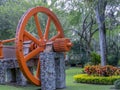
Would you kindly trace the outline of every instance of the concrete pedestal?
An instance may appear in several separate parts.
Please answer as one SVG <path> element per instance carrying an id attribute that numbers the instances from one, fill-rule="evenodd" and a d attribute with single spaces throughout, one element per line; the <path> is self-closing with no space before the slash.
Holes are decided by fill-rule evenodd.
<path id="1" fill-rule="evenodd" d="M 56 85 L 55 82 L 56 84 L 56 79 L 55 66 L 54 53 L 52 52 L 49 52 L 45 53 L 41 53 L 40 56 L 41 70 L 41 78 L 40 76 L 41 80 L 41 89 L 44 90 L 55 90 L 56 89 Z"/>
<path id="2" fill-rule="evenodd" d="M 19 68 L 17 68 L 16 71 L 16 83 L 19 85 L 23 86 L 27 85 L 27 80 L 24 76 Z"/>
<path id="3" fill-rule="evenodd" d="M 4 66 L 2 60 L 0 63 L 0 84 L 5 84 L 5 69 L 6 71 L 5 64 Z"/>
<path id="4" fill-rule="evenodd" d="M 65 79 L 66 81 L 65 76 L 66 76 L 65 73 L 65 66 L 64 53 L 55 53 L 55 64 L 56 78 L 56 88 L 58 89 L 62 89 L 66 87 L 66 86 Z"/>
<path id="5" fill-rule="evenodd" d="M 20 85 L 25 86 L 27 84 L 27 80 L 26 79 L 19 68 L 19 67 L 18 63 L 16 59 L 12 59 L 8 58 L 9 59 L 3 59 L 1 60 L 0 58 L 0 84 L 13 83 L 17 85 Z M 34 65 L 30 65 L 32 69 L 32 66 L 34 66 Z"/>
<path id="6" fill-rule="evenodd" d="M 41 80 L 41 89 L 44 90 L 56 90 L 57 88 L 62 89 L 66 87 L 65 80 L 65 64 L 64 57 L 63 53 L 47 52 L 43 52 L 45 53 L 41 53 L 40 55 L 41 71 L 41 78 L 40 76 Z"/>

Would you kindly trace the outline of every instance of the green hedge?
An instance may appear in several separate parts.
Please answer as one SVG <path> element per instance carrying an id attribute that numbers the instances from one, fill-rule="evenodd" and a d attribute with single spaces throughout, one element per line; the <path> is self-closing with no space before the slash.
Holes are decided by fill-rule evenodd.
<path id="1" fill-rule="evenodd" d="M 95 84 L 99 84 L 110 85 L 114 84 L 114 80 L 115 81 L 118 79 L 120 79 L 120 76 L 111 76 L 107 77 L 99 76 L 95 76 L 84 74 L 78 74 L 80 75 L 76 75 L 75 74 L 74 79 L 77 83 L 84 83 Z"/>

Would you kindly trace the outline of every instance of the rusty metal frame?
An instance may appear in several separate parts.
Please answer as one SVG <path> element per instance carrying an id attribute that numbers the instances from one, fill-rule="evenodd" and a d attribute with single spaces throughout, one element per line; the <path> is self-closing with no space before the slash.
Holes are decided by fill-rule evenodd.
<path id="1" fill-rule="evenodd" d="M 3 59 L 4 57 L 3 51 L 3 47 L 5 43 L 14 42 L 15 40 L 15 38 L 11 38 L 13 39 L 1 40 L 0 41 L 0 59 Z"/>

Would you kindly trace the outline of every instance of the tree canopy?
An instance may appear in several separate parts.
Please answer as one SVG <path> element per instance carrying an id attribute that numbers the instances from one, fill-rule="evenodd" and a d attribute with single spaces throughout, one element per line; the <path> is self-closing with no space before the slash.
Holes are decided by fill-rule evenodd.
<path id="1" fill-rule="evenodd" d="M 77 58 L 81 61 L 83 61 L 83 59 L 87 59 L 84 61 L 89 62 L 91 59 L 91 52 L 95 52 L 101 55 L 101 64 L 104 65 L 113 62 L 112 59 L 117 62 L 120 60 L 120 0 L 70 0 L 1 0 L 0 3 L 0 40 L 11 38 L 15 37 L 16 28 L 19 21 L 24 12 L 30 8 L 38 6 L 42 6 L 46 7 L 50 9 L 56 14 L 59 19 L 64 30 L 64 32 L 65 36 L 71 39 L 74 45 L 72 49 L 68 54 L 71 56 L 78 55 L 81 57 Z M 34 27 L 33 25 L 32 28 L 29 24 L 28 27 L 31 31 Z M 41 20 L 41 22 L 45 22 L 46 18 L 46 17 Z M 30 24 L 34 23 L 31 20 Z"/>

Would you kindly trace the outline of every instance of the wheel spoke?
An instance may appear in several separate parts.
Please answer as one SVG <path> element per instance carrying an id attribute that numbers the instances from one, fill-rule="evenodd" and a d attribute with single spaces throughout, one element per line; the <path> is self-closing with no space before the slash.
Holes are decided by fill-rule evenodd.
<path id="1" fill-rule="evenodd" d="M 44 39 L 48 40 L 48 37 L 50 28 L 51 18 L 49 16 L 48 18 L 45 31 L 44 38 Z"/>
<path id="2" fill-rule="evenodd" d="M 36 49 L 32 51 L 28 54 L 25 56 L 24 57 L 25 62 L 29 61 L 29 60 L 41 52 L 41 49 L 39 47 L 37 48 Z"/>
<path id="3" fill-rule="evenodd" d="M 33 41 L 38 45 L 40 44 L 40 41 L 32 35 L 26 31 L 24 31 L 25 36 L 26 36 Z"/>
<path id="4" fill-rule="evenodd" d="M 37 30 L 39 36 L 42 40 L 43 36 L 41 26 L 38 18 L 37 14 L 38 13 L 34 14 L 34 18 Z"/>
<path id="5" fill-rule="evenodd" d="M 36 76 L 39 80 L 40 76 L 40 58 L 38 61 L 36 72 Z"/>

